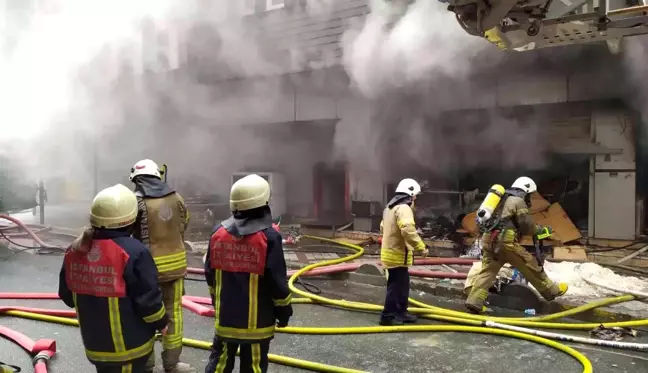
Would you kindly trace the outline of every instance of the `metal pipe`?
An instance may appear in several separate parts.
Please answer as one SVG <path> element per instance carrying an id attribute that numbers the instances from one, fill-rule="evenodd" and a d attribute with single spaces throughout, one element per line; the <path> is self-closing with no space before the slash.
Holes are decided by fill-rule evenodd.
<path id="1" fill-rule="evenodd" d="M 634 14 L 639 13 L 648 12 L 648 5 L 643 5 L 639 6 L 636 6 L 619 9 L 614 10 L 607 13 L 608 16 L 614 16 L 621 15 Z"/>
<path id="2" fill-rule="evenodd" d="M 45 213 L 44 209 L 45 201 L 45 192 L 44 183 L 42 179 L 39 182 L 39 188 L 38 186 L 39 196 L 39 200 L 40 220 L 40 224 L 43 225 L 45 224 Z"/>
<path id="3" fill-rule="evenodd" d="M 627 256 L 620 259 L 616 262 L 616 264 L 620 264 L 637 256 L 647 251 L 648 251 L 648 245 L 647 245 L 642 248 Z"/>

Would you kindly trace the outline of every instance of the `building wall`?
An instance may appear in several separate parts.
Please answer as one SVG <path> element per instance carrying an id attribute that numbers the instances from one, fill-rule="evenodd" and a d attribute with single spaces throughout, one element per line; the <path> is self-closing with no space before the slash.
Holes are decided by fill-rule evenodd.
<path id="1" fill-rule="evenodd" d="M 367 0 L 331 0 L 327 1 L 294 1 L 292 5 L 286 4 L 286 8 L 278 11 L 266 12 L 258 16 L 258 40 L 261 45 L 271 45 L 273 49 L 266 49 L 267 55 L 275 61 L 282 63 L 288 71 L 292 72 L 330 67 L 338 65 L 341 59 L 342 53 L 341 39 L 343 34 L 351 25 L 354 20 L 360 21 L 369 11 Z"/>
<path id="2" fill-rule="evenodd" d="M 595 142 L 613 149 L 622 149 L 622 154 L 598 155 L 593 157 L 591 163 L 590 186 L 590 210 L 589 233 L 590 237 L 632 240 L 636 237 L 640 223 L 636 216 L 637 208 L 636 178 L 635 139 L 634 124 L 626 111 L 597 111 L 592 117 L 592 126 Z"/>
<path id="3" fill-rule="evenodd" d="M 372 146 L 369 144 L 347 144 L 348 139 L 359 139 L 362 131 L 371 131 L 371 111 L 366 100 L 349 92 L 342 80 L 334 82 L 298 73 L 304 71 L 322 71 L 324 78 L 329 70 L 339 68 L 342 36 L 355 20 L 361 21 L 368 12 L 367 0 L 339 0 L 327 2 L 330 6 L 315 11 L 301 7 L 302 2 L 293 2 L 269 11 L 265 0 L 250 3 L 243 15 L 245 28 L 260 47 L 260 52 L 264 59 L 281 68 L 273 71 L 274 76 L 234 79 L 236 74 L 213 75 L 213 101 L 223 121 L 231 124 L 252 123 L 271 123 L 308 120 L 339 119 L 334 140 L 336 149 L 345 149 L 342 154 L 333 154 L 349 160 L 350 199 L 385 201 L 384 183 L 380 171 L 381 165 L 354 153 L 354 147 Z M 624 94 L 623 79 L 619 79 L 619 64 L 598 60 L 597 64 L 580 63 L 582 68 L 569 68 L 548 60 L 547 68 L 522 72 L 513 69 L 455 82 L 443 96 L 430 95 L 438 103 L 446 98 L 462 97 L 462 100 L 451 99 L 441 103 L 444 109 L 450 110 L 564 103 L 617 98 Z M 613 128 L 612 119 L 602 119 L 608 114 L 597 114 L 593 120 L 597 142 L 623 147 L 623 153 L 605 166 L 631 173 L 634 168 L 634 143 L 623 142 Z M 599 185 L 599 191 L 592 189 L 590 214 L 606 205 L 611 198 L 601 177 L 592 181 L 592 186 Z M 621 197 L 623 216 L 612 214 L 610 219 L 627 222 L 635 211 L 628 206 L 634 206 L 635 192 L 628 189 Z M 590 231 L 607 235 L 602 218 L 590 216 Z M 307 212 L 309 186 L 302 188 L 303 196 L 296 196 L 299 211 Z M 602 162 L 599 156 L 592 167 L 600 167 Z M 298 172 L 304 176 L 308 171 L 306 167 Z M 300 176 L 293 180 L 307 180 Z M 629 233 L 625 232 L 619 235 L 626 237 Z"/>

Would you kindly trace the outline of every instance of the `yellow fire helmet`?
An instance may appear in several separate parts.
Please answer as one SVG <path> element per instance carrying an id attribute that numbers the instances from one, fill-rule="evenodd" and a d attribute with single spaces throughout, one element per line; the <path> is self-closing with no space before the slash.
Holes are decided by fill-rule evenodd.
<path id="1" fill-rule="evenodd" d="M 115 229 L 129 226 L 135 222 L 137 215 L 137 199 L 134 193 L 125 186 L 121 184 L 107 188 L 99 192 L 92 202 L 90 216 L 90 221 L 92 226 L 98 228 Z"/>

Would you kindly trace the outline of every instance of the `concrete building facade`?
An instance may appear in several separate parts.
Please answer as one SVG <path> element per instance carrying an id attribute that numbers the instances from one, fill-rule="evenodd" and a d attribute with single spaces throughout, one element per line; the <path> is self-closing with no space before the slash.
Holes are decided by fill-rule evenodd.
<path id="1" fill-rule="evenodd" d="M 369 159 L 370 151 L 353 153 L 353 149 L 385 146 L 392 140 L 363 141 L 362 132 L 373 131 L 379 101 L 368 99 L 355 90 L 343 66 L 343 39 L 345 31 L 361 22 L 370 11 L 366 0 L 333 0 L 325 2 L 289 0 L 231 0 L 225 17 L 215 24 L 212 18 L 190 26 L 180 22 L 177 31 L 165 31 L 166 37 L 144 40 L 144 56 L 143 72 L 147 82 L 172 78 L 175 85 L 201 86 L 212 98 L 212 109 L 218 112 L 218 126 L 283 137 L 290 146 L 270 152 L 267 158 L 239 165 L 238 171 L 280 172 L 286 179 L 287 212 L 306 221 L 335 224 L 351 220 L 352 201 L 373 201 L 384 203 L 390 198 L 390 187 L 403 173 L 398 167 L 397 155 L 384 150 L 379 161 Z M 518 173 L 545 175 L 545 179 L 571 180 L 578 173 L 578 188 L 586 200 L 567 213 L 583 216 L 583 223 L 578 225 L 589 237 L 633 240 L 643 233 L 643 185 L 636 143 L 642 122 L 627 100 L 627 81 L 619 57 L 609 55 L 605 46 L 574 46 L 576 55 L 557 57 L 511 56 L 493 69 L 485 69 L 465 80 L 454 80 L 440 91 L 417 96 L 418 105 L 424 107 L 447 97 L 464 98 L 444 101 L 441 109 L 428 124 L 423 114 L 422 135 L 440 137 L 431 127 L 442 121 L 469 133 L 471 123 L 490 115 L 496 127 L 502 113 L 525 126 L 533 121 L 537 138 L 528 144 L 539 144 L 548 158 L 574 159 L 574 166 L 565 166 L 560 175 L 546 176 L 554 163 L 548 162 L 525 170 L 524 164 L 517 163 L 498 180 L 466 181 L 480 167 L 447 163 L 441 171 L 424 165 L 437 162 L 435 158 L 403 161 L 419 165 L 412 169 L 413 177 L 434 179 L 451 174 L 437 189 L 441 191 L 465 191 L 477 187 L 483 192 L 494 182 L 508 184 Z M 240 31 L 241 43 L 252 41 L 255 48 L 250 58 L 265 63 L 229 64 L 224 46 L 232 42 L 222 30 L 228 23 Z M 232 179 L 224 177 L 213 183 L 213 188 L 223 194 L 227 192 Z M 462 140 L 456 149 L 458 154 L 479 146 L 479 141 Z M 544 57 L 547 64 L 540 69 L 516 68 L 520 66 L 539 66 L 527 60 Z M 204 50 L 210 42 L 218 52 L 211 55 Z M 497 144 L 497 150 L 506 152 L 509 145 Z M 210 3 L 203 2 L 204 12 L 209 13 Z M 146 74 L 147 67 L 156 74 Z"/>

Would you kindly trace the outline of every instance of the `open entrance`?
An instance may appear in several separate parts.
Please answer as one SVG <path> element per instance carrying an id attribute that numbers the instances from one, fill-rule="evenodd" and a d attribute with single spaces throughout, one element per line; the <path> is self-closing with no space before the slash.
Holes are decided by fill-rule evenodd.
<path id="1" fill-rule="evenodd" d="M 313 210 L 317 225 L 341 225 L 350 222 L 349 194 L 347 173 L 347 169 L 345 163 L 336 163 L 332 164 L 320 162 L 313 167 L 314 203 Z"/>

